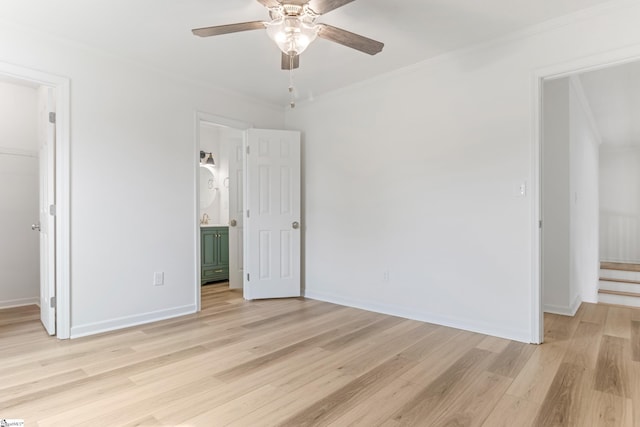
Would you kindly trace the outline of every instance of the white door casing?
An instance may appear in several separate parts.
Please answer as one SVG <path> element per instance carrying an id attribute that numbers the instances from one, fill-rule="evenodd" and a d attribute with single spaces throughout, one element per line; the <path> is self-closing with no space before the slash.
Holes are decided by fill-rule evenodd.
<path id="1" fill-rule="evenodd" d="M 244 237 L 243 190 L 244 182 L 243 176 L 244 172 L 244 150 L 242 138 L 231 138 L 228 140 L 229 148 L 229 176 L 228 180 L 229 202 L 229 288 L 234 289 L 243 289 L 244 247 L 243 241 Z"/>
<path id="2" fill-rule="evenodd" d="M 39 92 L 40 101 L 39 106 L 39 192 L 40 256 L 40 301 L 41 321 L 49 335 L 56 335 L 55 279 L 56 275 L 55 266 L 55 219 L 54 212 L 50 210 L 55 208 L 55 147 L 56 137 L 55 114 L 55 104 L 54 89 L 46 87 L 40 87 Z"/>
<path id="3" fill-rule="evenodd" d="M 249 300 L 271 298 L 296 297 L 301 296 L 300 267 L 301 223 L 300 211 L 301 207 L 300 133 L 296 131 L 249 129 L 246 136 L 247 150 L 245 197 L 246 202 L 245 221 L 245 268 L 244 297 Z"/>

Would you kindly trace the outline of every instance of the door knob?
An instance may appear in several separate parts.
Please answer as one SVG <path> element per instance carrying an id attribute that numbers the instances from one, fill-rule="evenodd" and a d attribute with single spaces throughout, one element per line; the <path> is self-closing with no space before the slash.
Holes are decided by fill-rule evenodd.
<path id="1" fill-rule="evenodd" d="M 40 231 L 41 231 L 41 227 L 39 223 L 37 224 L 32 224 L 31 229 L 35 231 L 35 230 Z"/>
<path id="2" fill-rule="evenodd" d="M 237 225 L 237 221 L 235 219 L 231 219 L 229 223 L 230 226 L 235 227 Z"/>
<path id="3" fill-rule="evenodd" d="M 296 221 L 292 223 L 292 228 L 294 229 L 298 229 L 300 225 L 299 222 Z"/>

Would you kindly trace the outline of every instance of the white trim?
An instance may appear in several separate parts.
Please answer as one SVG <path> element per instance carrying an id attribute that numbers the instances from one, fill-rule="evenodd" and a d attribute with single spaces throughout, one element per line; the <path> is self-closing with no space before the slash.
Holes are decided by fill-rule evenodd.
<path id="1" fill-rule="evenodd" d="M 56 170 L 55 174 L 56 188 L 56 204 L 57 208 L 56 223 L 56 299 L 57 303 L 56 312 L 56 334 L 59 339 L 65 339 L 70 337 L 70 215 L 70 80 L 64 77 L 7 63 L 0 62 L 0 74 L 20 80 L 28 81 L 36 84 L 54 88 L 56 92 Z"/>
<path id="2" fill-rule="evenodd" d="M 475 319 L 466 319 L 454 317 L 438 315 L 412 310 L 407 310 L 405 307 L 385 304 L 359 299 L 346 298 L 341 296 L 315 292 L 311 291 L 306 291 L 304 297 L 307 298 L 360 309 L 439 325 L 494 336 L 526 343 L 530 343 L 529 334 L 527 330 L 520 330 L 507 327 L 498 327 L 494 324 L 479 322 Z"/>
<path id="3" fill-rule="evenodd" d="M 533 105 L 532 118 L 532 182 L 531 186 L 532 204 L 532 210 L 531 215 L 533 220 L 531 228 L 532 244 L 532 267 L 531 298 L 532 304 L 531 313 L 531 331 L 530 342 L 540 345 L 544 340 L 544 319 L 542 315 L 543 290 L 541 273 L 542 247 L 542 230 L 540 224 L 542 220 L 541 205 L 541 179 L 542 137 L 541 133 L 542 127 L 542 81 L 540 76 L 533 75 L 532 94 Z"/>
<path id="4" fill-rule="evenodd" d="M 542 120 L 542 89 L 543 81 L 570 76 L 580 73 L 596 70 L 640 60 L 640 44 L 626 47 L 535 70 L 532 73 L 532 117 L 533 123 L 532 128 L 533 132 L 532 151 L 532 168 L 533 182 L 538 185 L 532 185 L 532 228 L 533 232 L 532 249 L 532 280 L 531 284 L 532 294 L 531 329 L 531 342 L 542 342 L 544 333 L 542 307 L 542 295 L 543 291 L 541 273 L 542 249 L 538 223 L 541 219 L 540 211 L 541 207 L 541 194 L 539 186 L 541 174 Z"/>
<path id="5" fill-rule="evenodd" d="M 33 305 L 39 305 L 39 299 L 37 296 L 32 298 L 23 298 L 12 300 L 0 301 L 0 309 L 12 308 Z"/>
<path id="6" fill-rule="evenodd" d="M 196 311 L 201 311 L 201 267 L 200 263 L 201 257 L 200 232 L 200 203 L 199 192 L 200 178 L 199 169 L 200 163 L 199 159 L 200 145 L 200 124 L 205 123 L 211 124 L 218 126 L 231 128 L 243 131 L 253 127 L 251 124 L 236 120 L 199 111 L 196 111 L 194 125 L 194 154 L 193 165 L 194 181 L 193 194 L 195 201 L 194 207 L 195 229 L 194 235 L 195 269 L 195 303 Z"/>
<path id="7" fill-rule="evenodd" d="M 126 316 L 101 322 L 96 322 L 84 325 L 74 326 L 71 329 L 71 333 L 70 338 L 75 338 L 102 333 L 159 321 L 186 315 L 196 313 L 196 305 L 189 305 L 151 312 Z"/>
<path id="8" fill-rule="evenodd" d="M 544 312 L 547 313 L 569 316 L 574 317 L 582 303 L 580 296 L 577 296 L 574 300 L 571 306 L 560 306 L 549 304 L 544 304 Z"/>

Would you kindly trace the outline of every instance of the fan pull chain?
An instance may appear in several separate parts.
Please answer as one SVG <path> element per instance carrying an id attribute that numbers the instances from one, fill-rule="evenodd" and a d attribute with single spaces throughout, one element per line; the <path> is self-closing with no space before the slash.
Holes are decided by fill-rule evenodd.
<path id="1" fill-rule="evenodd" d="M 290 60 L 289 69 L 289 86 L 288 90 L 290 95 L 290 107 L 291 109 L 295 108 L 295 101 L 294 86 L 293 71 L 294 55 L 289 55 L 289 62 Z"/>

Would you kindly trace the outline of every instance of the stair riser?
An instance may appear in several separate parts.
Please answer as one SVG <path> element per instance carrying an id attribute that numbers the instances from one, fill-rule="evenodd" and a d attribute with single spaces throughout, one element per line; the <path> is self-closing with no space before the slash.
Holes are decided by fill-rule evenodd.
<path id="1" fill-rule="evenodd" d="M 640 282 L 640 272 L 624 271 L 618 270 L 614 270 L 600 269 L 600 278 L 607 278 L 627 280 L 631 280 Z"/>
<path id="2" fill-rule="evenodd" d="M 634 284 L 614 282 L 604 281 L 602 279 L 599 283 L 599 289 L 615 291 L 627 292 L 631 292 L 640 294 L 640 284 Z"/>
<path id="3" fill-rule="evenodd" d="M 640 298 L 636 297 L 623 296 L 617 295 L 603 294 L 599 294 L 598 299 L 600 303 L 612 304 L 619 305 L 634 307 L 640 307 Z"/>

